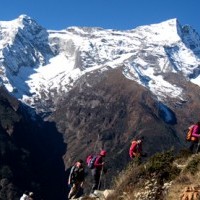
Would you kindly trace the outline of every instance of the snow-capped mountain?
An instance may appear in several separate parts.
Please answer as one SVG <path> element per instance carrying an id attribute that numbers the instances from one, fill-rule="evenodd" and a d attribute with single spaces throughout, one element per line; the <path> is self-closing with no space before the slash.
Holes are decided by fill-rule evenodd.
<path id="1" fill-rule="evenodd" d="M 1 83 L 12 93 L 19 99 L 31 106 L 36 108 L 38 112 L 47 111 L 53 111 L 58 98 L 69 91 L 77 80 L 84 74 L 96 71 L 102 72 L 111 68 L 123 67 L 123 72 L 124 76 L 137 82 L 148 89 L 157 96 L 158 100 L 163 101 L 168 97 L 184 100 L 184 88 L 166 77 L 167 74 L 175 73 L 200 86 L 200 38 L 197 32 L 190 25 L 181 26 L 177 19 L 172 19 L 156 24 L 138 27 L 134 29 L 125 31 L 98 28 L 76 27 L 70 27 L 64 30 L 57 31 L 53 30 L 47 30 L 39 25 L 32 19 L 26 15 L 22 15 L 13 21 L 0 21 L 0 75 Z"/>
<path id="2" fill-rule="evenodd" d="M 60 199 L 60 190 L 66 189 L 66 180 L 62 182 L 65 172 L 77 158 L 85 159 L 90 152 L 98 153 L 101 148 L 107 150 L 107 155 L 111 168 L 105 182 L 111 185 L 111 179 L 123 169 L 130 160 L 128 156 L 128 151 L 131 141 L 139 136 L 145 136 L 143 150 L 150 156 L 158 152 L 164 151 L 173 147 L 177 151 L 186 147 L 185 136 L 185 129 L 199 117 L 200 100 L 200 38 L 197 32 L 188 25 L 182 26 L 176 18 L 156 24 L 141 26 L 131 30 L 124 31 L 98 28 L 78 27 L 70 27 L 64 30 L 47 30 L 41 26 L 34 20 L 24 14 L 12 21 L 0 21 L 0 83 L 5 87 L 1 87 L 1 111 L 0 126 L 12 137 L 11 139 L 32 155 L 34 166 L 38 172 L 38 161 L 42 163 L 42 167 L 39 171 L 38 177 L 42 176 L 41 183 L 43 187 L 39 188 L 37 184 L 33 184 L 42 191 L 46 189 L 44 199 Z M 57 177 L 60 177 L 62 188 L 57 181 Z M 55 185 L 60 188 L 54 194 Z M 18 102 L 15 97 L 25 103 L 25 105 Z M 13 94 L 12 99 L 9 93 Z"/>

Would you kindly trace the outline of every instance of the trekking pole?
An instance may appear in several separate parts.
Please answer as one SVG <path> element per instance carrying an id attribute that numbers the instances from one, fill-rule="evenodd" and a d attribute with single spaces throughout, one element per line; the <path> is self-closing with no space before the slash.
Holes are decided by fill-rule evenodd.
<path id="1" fill-rule="evenodd" d="M 198 153 L 200 144 L 200 140 L 198 140 L 197 148 L 196 151 L 196 155 Z"/>

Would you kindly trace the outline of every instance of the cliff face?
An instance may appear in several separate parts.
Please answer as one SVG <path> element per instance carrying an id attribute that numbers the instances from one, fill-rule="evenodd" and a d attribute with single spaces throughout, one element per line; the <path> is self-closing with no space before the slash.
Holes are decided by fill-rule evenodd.
<path id="1" fill-rule="evenodd" d="M 0 89 L 0 165 L 0 199 L 5 200 L 18 200 L 25 190 L 33 191 L 38 199 L 65 199 L 67 190 L 66 183 L 66 174 L 63 159 L 62 161 L 62 156 L 65 152 L 66 146 L 63 142 L 62 134 L 57 131 L 54 123 L 45 122 L 36 114 L 30 116 L 29 108 L 20 103 L 18 100 L 11 96 L 2 86 Z"/>

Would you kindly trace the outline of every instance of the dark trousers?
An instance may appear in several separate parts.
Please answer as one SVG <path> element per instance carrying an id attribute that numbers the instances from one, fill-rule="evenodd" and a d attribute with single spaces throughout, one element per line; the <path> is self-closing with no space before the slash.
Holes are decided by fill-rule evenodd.
<path id="1" fill-rule="evenodd" d="M 92 175 L 93 179 L 92 192 L 95 192 L 93 191 L 98 189 L 99 191 L 100 187 L 100 184 L 101 170 L 94 168 L 96 169 L 92 169 Z"/>
<path id="2" fill-rule="evenodd" d="M 192 153 L 198 153 L 200 149 L 199 150 L 199 145 L 198 141 L 191 141 L 191 145 L 190 145 L 189 149 L 191 152 Z"/>
<path id="3" fill-rule="evenodd" d="M 72 184 L 70 191 L 68 195 L 68 197 L 69 199 L 73 197 L 73 196 L 76 197 L 76 194 L 77 196 L 81 188 L 81 183 L 83 182 L 78 181 L 77 182 Z"/>

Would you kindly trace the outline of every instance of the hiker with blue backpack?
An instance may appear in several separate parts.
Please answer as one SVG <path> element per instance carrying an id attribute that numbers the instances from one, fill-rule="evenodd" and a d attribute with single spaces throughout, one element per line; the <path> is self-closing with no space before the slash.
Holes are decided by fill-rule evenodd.
<path id="1" fill-rule="evenodd" d="M 105 172 L 105 168 L 104 165 L 105 163 L 104 159 L 106 155 L 106 151 L 105 150 L 101 150 L 99 154 L 100 155 L 89 156 L 87 159 L 87 164 L 90 169 L 91 169 L 92 179 L 93 177 L 92 193 L 96 190 L 99 190 L 100 189 L 101 181 L 101 177 L 103 172 Z"/>
<path id="2" fill-rule="evenodd" d="M 68 195 L 68 199 L 69 199 L 73 198 L 77 196 L 80 190 L 83 186 L 83 184 L 85 177 L 85 173 L 83 164 L 83 160 L 78 160 L 72 167 L 70 171 L 69 177 L 68 180 L 68 184 L 70 187 L 70 191 Z"/>

